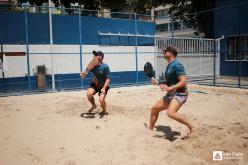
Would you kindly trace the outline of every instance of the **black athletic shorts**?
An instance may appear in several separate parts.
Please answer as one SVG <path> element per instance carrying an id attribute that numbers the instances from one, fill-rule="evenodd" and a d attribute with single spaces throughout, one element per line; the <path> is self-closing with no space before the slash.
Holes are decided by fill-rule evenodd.
<path id="1" fill-rule="evenodd" d="M 90 83 L 90 87 L 88 88 L 93 88 L 95 91 L 94 96 L 97 92 L 100 97 L 102 87 L 100 88 L 95 85 L 95 83 Z M 106 90 L 106 96 L 108 92 L 108 91 L 110 88 L 111 87 L 107 87 Z"/>

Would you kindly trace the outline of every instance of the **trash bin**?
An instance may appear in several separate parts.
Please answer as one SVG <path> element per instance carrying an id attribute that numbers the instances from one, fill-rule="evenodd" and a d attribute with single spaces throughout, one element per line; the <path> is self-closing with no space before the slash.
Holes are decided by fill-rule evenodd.
<path id="1" fill-rule="evenodd" d="M 37 77 L 38 89 L 41 90 L 46 90 L 46 69 L 45 65 L 40 65 L 42 66 L 37 66 Z"/>

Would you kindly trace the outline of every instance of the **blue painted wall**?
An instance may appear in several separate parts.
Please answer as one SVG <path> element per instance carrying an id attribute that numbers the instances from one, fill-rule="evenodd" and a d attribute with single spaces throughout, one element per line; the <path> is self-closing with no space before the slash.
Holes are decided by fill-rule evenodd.
<path id="1" fill-rule="evenodd" d="M 216 0 L 216 8 L 222 8 L 224 9 L 216 10 L 215 13 L 215 28 L 214 26 L 215 32 L 215 38 L 219 38 L 223 35 L 225 36 L 225 40 L 221 40 L 221 45 L 220 66 L 220 74 L 224 76 L 238 76 L 239 74 L 239 61 L 226 61 L 225 58 L 227 51 L 227 39 L 226 37 L 234 35 L 244 34 L 248 34 L 248 1 L 246 0 Z M 242 61 L 241 64 L 241 76 L 244 77 L 248 77 L 248 61 Z M 237 5 L 233 7 L 224 8 L 222 7 L 229 6 L 234 6 L 232 5 Z M 240 2 L 243 5 L 237 6 Z"/>
<path id="2" fill-rule="evenodd" d="M 26 77 L 16 77 L 18 78 L 14 78 L 0 79 L 0 93 L 8 93 L 15 92 L 13 93 L 19 92 L 28 91 L 29 88 L 28 83 L 28 78 Z M 55 76 L 56 90 L 69 89 L 82 88 L 81 84 L 81 80 L 82 80 L 78 73 L 76 74 L 56 74 Z M 116 86 L 131 85 L 131 84 L 135 85 L 136 83 L 136 72 L 134 71 L 126 71 L 124 72 L 112 72 L 111 75 L 112 76 L 111 83 L 111 87 Z M 139 83 L 150 83 L 150 79 L 145 76 L 142 70 L 138 72 L 139 78 Z M 31 91 L 37 91 L 38 89 L 37 78 L 33 76 L 31 78 Z M 46 89 L 51 91 L 52 87 L 52 78 L 49 74 L 46 78 Z M 91 81 L 92 81 L 92 77 L 88 76 L 84 81 L 83 79 L 83 88 L 88 88 Z"/>
<path id="3" fill-rule="evenodd" d="M 107 37 L 104 42 L 98 35 L 98 31 L 116 33 L 126 33 L 135 34 L 135 23 L 133 20 L 115 19 L 88 17 L 81 17 L 82 27 L 81 25 L 82 37 L 82 41 L 84 45 L 98 45 L 99 41 L 105 44 L 109 44 L 109 38 Z M 53 36 L 54 44 L 79 44 L 79 18 L 76 16 L 53 15 Z M 24 13 L 20 13 L 0 12 L 0 28 L 3 32 L 3 40 L 4 44 L 13 44 L 15 45 L 21 42 L 25 42 L 25 18 Z M 28 14 L 28 24 L 29 44 L 49 44 L 49 29 L 48 14 Z M 0 93 L 9 92 L 28 91 L 28 81 L 27 77 L 14 78 L 0 79 Z M 80 88 L 81 86 L 81 79 L 79 74 L 60 74 L 55 76 L 57 89 Z M 111 84 L 114 86 L 129 84 L 136 84 L 136 72 L 134 71 L 126 72 L 112 72 L 112 79 Z M 155 24 L 150 22 L 145 22 L 137 21 L 138 34 L 146 34 L 155 35 Z M 135 45 L 135 37 L 111 37 L 111 45 L 118 45 L 121 41 L 121 45 Z M 138 45 L 150 45 L 155 41 L 152 39 L 138 37 Z M 31 91 L 37 90 L 37 82 L 36 77 L 31 77 Z M 151 81 L 144 76 L 143 72 L 139 71 L 139 82 L 143 83 Z M 47 90 L 51 89 L 51 76 L 47 76 Z M 90 76 L 89 78 L 83 81 L 84 87 L 88 87 L 91 80 Z"/>
<path id="4" fill-rule="evenodd" d="M 98 31 L 108 33 L 108 32 L 115 33 L 126 33 L 135 34 L 135 20 L 114 19 L 104 18 L 91 17 L 87 17 L 83 16 L 81 18 L 82 44 L 91 45 L 99 45 L 99 40 Z M 53 15 L 53 36 L 54 44 L 79 44 L 79 17 L 75 16 Z M 4 44 L 16 44 L 21 41 L 25 41 L 25 20 L 24 13 L 0 12 L 0 20 L 0 27 L 3 32 L 3 38 Z M 49 23 L 48 14 L 36 14 L 28 13 L 28 24 L 29 44 L 49 44 Z M 139 34 L 146 34 L 155 35 L 155 24 L 151 22 L 147 22 L 137 21 L 137 30 Z M 112 37 L 111 40 L 112 44 L 116 44 L 119 42 L 119 38 Z M 147 39 L 139 39 L 139 44 L 142 45 L 147 43 Z M 135 40 L 131 36 L 130 40 L 129 45 L 135 45 Z M 122 37 L 121 40 L 124 44 L 127 39 Z M 108 37 L 106 42 L 108 43 L 109 39 Z M 153 43 L 153 40 L 148 41 Z"/>
<path id="5" fill-rule="evenodd" d="M 12 13 L 0 12 L 0 28 L 2 31 L 3 39 L 3 43 L 6 44 L 16 44 L 21 41 L 25 41 L 25 26 L 24 13 Z"/>

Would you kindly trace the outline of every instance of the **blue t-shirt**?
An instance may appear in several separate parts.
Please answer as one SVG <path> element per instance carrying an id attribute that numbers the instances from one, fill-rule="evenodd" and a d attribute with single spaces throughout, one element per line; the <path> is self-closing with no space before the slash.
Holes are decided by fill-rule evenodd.
<path id="1" fill-rule="evenodd" d="M 167 82 L 167 86 L 171 86 L 177 84 L 179 81 L 178 77 L 182 75 L 186 75 L 184 67 L 179 61 L 175 60 L 169 64 L 168 64 L 167 68 L 166 66 L 165 77 Z M 179 89 L 178 88 L 177 92 L 185 92 L 186 88 L 187 87 L 184 87 Z"/>
<path id="2" fill-rule="evenodd" d="M 98 84 L 96 85 L 102 86 L 100 87 L 104 86 L 106 79 L 111 79 L 110 70 L 108 65 L 104 63 L 103 63 L 100 65 L 95 66 L 92 70 L 89 71 L 93 74 L 94 82 Z"/>

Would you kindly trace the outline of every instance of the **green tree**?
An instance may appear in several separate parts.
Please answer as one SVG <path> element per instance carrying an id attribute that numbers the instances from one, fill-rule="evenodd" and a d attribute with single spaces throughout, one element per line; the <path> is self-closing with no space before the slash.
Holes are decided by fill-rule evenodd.
<path id="1" fill-rule="evenodd" d="M 111 10 L 112 11 L 120 11 L 122 7 L 126 6 L 126 0 L 111 0 L 113 1 L 107 0 L 51 0 L 55 5 L 57 7 L 61 5 L 65 6 L 65 10 L 70 16 L 73 12 L 74 11 L 70 9 L 72 4 L 78 3 L 79 5 L 83 5 L 84 9 L 91 10 L 98 10 L 101 8 L 107 8 Z M 30 4 L 33 5 L 35 5 L 34 4 L 38 6 L 42 5 L 42 3 L 46 3 L 49 1 L 47 0 L 18 0 L 19 3 L 21 3 L 29 1 Z M 90 15 L 95 16 L 97 13 L 98 12 L 90 11 L 82 11 L 82 15 Z"/>
<path id="2" fill-rule="evenodd" d="M 126 0 L 52 0 L 55 4 L 57 6 L 61 4 L 68 8 L 72 7 L 71 6 L 71 4 L 78 3 L 80 4 L 78 5 L 83 5 L 85 9 L 96 10 L 97 10 L 101 7 L 102 8 L 115 9 L 119 9 L 125 6 L 126 4 Z M 30 4 L 35 4 L 39 6 L 43 3 L 48 2 L 48 0 L 18 0 L 18 3 L 21 3 L 29 1 Z"/>

